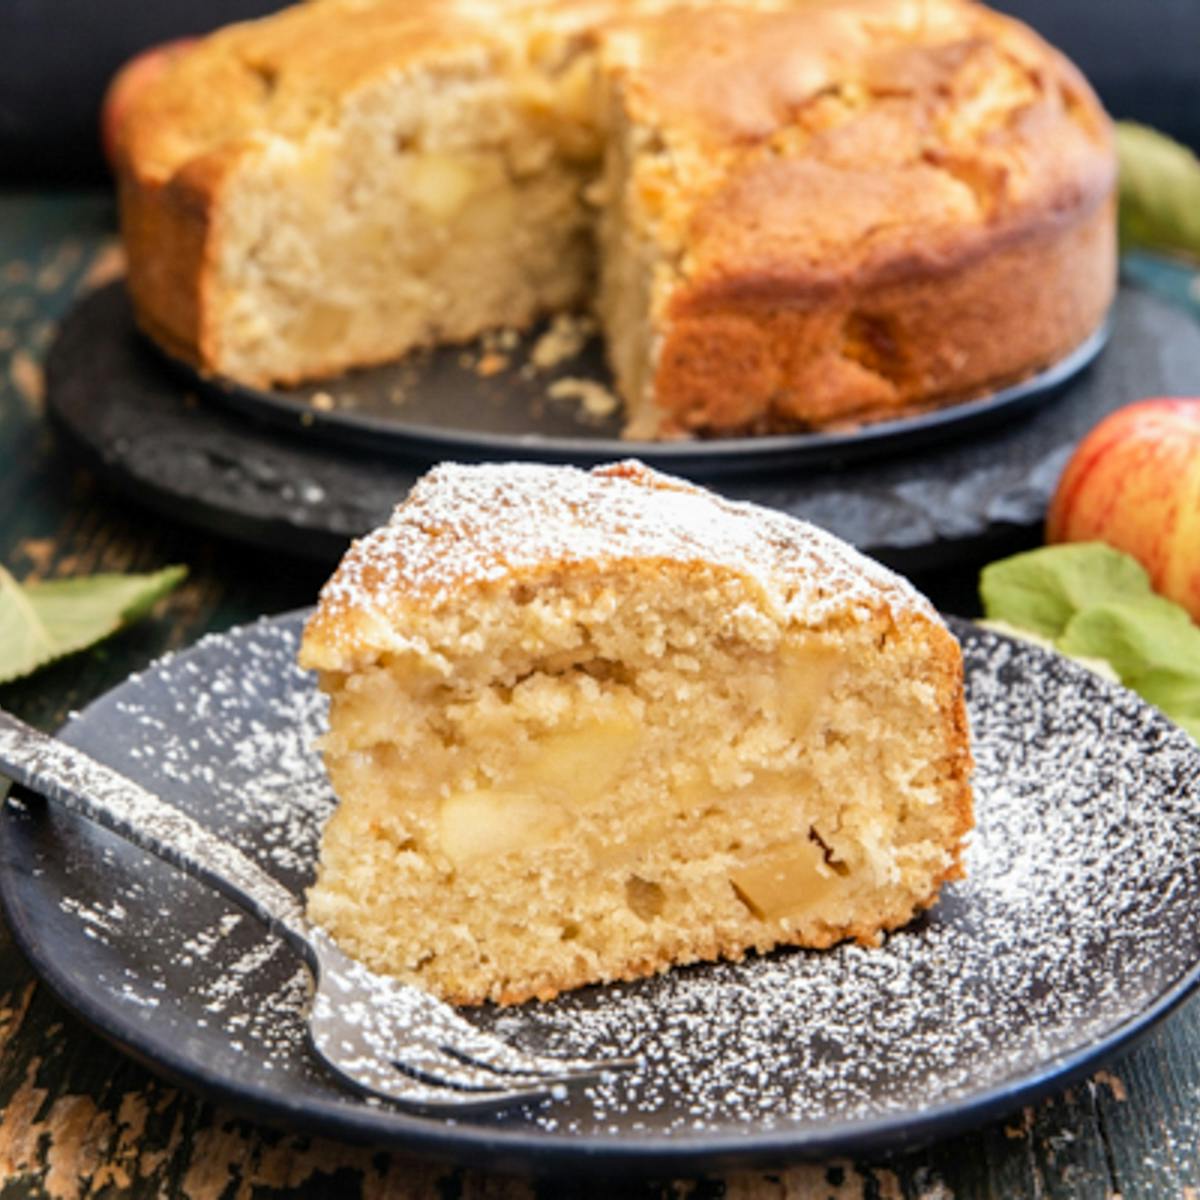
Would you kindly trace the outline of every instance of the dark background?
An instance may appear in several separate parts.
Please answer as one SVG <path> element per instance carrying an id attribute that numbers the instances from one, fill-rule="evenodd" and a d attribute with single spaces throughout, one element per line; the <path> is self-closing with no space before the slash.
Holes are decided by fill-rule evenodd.
<path id="1" fill-rule="evenodd" d="M 0 0 L 0 183 L 85 182 L 104 178 L 96 131 L 96 114 L 106 82 L 121 62 L 140 49 L 166 39 L 201 32 L 239 18 L 259 15 L 281 6 L 278 0 Z M 1023 18 L 1072 56 L 1090 77 L 1112 114 L 1151 123 L 1200 148 L 1200 0 L 996 0 L 995 6 Z"/>

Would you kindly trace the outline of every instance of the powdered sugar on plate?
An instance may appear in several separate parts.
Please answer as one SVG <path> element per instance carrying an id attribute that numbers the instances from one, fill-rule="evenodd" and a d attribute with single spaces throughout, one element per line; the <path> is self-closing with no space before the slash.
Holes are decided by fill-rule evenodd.
<path id="1" fill-rule="evenodd" d="M 1131 694 L 1098 680 L 1069 662 L 961 623 L 975 741 L 978 826 L 968 852 L 968 879 L 947 888 L 935 909 L 875 950 L 846 945 L 827 952 L 782 952 L 737 963 L 691 967 L 640 983 L 588 989 L 547 1004 L 471 1013 L 472 1019 L 530 1048 L 589 1056 L 637 1055 L 641 1068 L 571 1092 L 566 1100 L 495 1116 L 462 1117 L 454 1126 L 464 1140 L 516 1130 L 543 1140 L 597 1139 L 619 1149 L 662 1140 L 701 1147 L 721 1135 L 796 1134 L 894 1119 L 898 1132 L 911 1117 L 1039 1077 L 1114 1037 L 1197 969 L 1200 945 L 1200 756 L 1187 738 Z M 143 1055 L 280 1117 L 302 1110 L 338 1129 L 411 1139 L 415 1118 L 346 1094 L 315 1065 L 304 1042 L 305 974 L 289 950 L 206 888 L 96 830 L 31 805 L 0 820 L 0 886 L 19 935 L 35 913 L 45 934 L 32 957 L 60 994 Z M 70 740 L 147 784 L 235 843 L 297 894 L 310 880 L 321 822 L 334 803 L 313 746 L 322 728 L 324 704 L 294 661 L 301 621 L 294 615 L 212 638 L 125 684 L 74 722 Z"/>

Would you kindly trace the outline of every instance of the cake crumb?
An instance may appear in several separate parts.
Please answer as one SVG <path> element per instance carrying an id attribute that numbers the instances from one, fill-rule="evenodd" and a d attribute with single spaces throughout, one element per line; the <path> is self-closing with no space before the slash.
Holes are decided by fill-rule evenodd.
<path id="1" fill-rule="evenodd" d="M 561 313 L 556 315 L 548 329 L 538 338 L 529 355 L 530 362 L 539 369 L 550 369 L 576 356 L 598 329 L 594 318 L 581 314 Z"/>
<path id="2" fill-rule="evenodd" d="M 328 392 L 322 391 L 314 393 L 311 397 L 310 402 L 313 408 L 323 412 L 327 412 L 332 411 L 335 407 L 335 403 L 333 398 Z"/>
<path id="3" fill-rule="evenodd" d="M 581 414 L 594 419 L 603 419 L 613 414 L 620 407 L 620 401 L 608 388 L 592 380 L 573 377 L 569 377 L 552 382 L 546 391 L 551 400 L 572 401 L 578 402 L 582 410 Z"/>
<path id="4" fill-rule="evenodd" d="M 481 356 L 475 367 L 476 372 L 480 377 L 487 378 L 495 375 L 505 370 L 509 364 L 509 360 L 506 355 L 492 351 L 488 351 Z"/>

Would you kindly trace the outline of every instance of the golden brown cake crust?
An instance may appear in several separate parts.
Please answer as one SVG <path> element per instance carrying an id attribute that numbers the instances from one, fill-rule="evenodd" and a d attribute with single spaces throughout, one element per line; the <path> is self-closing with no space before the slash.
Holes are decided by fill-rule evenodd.
<path id="1" fill-rule="evenodd" d="M 135 103 L 119 136 L 118 171 L 131 292 L 139 322 L 173 353 L 216 373 L 232 371 L 217 334 L 227 302 L 215 284 L 222 247 L 222 207 L 240 163 L 270 144 L 296 144 L 334 123 L 351 93 L 383 75 L 434 61 L 505 62 L 525 54 L 548 25 L 591 39 L 649 153 L 634 182 L 673 277 L 651 312 L 650 408 L 634 418 L 631 436 L 765 432 L 876 419 L 972 396 L 1038 371 L 1079 344 L 1101 324 L 1115 289 L 1114 157 L 1108 119 L 1072 64 L 1020 24 L 966 0 L 570 0 L 540 5 L 519 1 L 323 0 L 219 32 L 179 58 Z M 288 383 L 381 359 L 374 351 L 349 363 L 331 349 L 316 368 L 273 370 L 272 379 Z"/>
<path id="2" fill-rule="evenodd" d="M 681 43 L 667 17 L 641 23 L 625 86 L 627 103 L 641 124 L 662 131 L 669 165 L 647 172 L 644 187 L 661 189 L 658 237 L 682 248 L 678 282 L 667 299 L 654 389 L 667 430 L 767 430 L 879 417 L 976 393 L 1032 373 L 1078 346 L 1103 320 L 1115 287 L 1114 162 L 1108 120 L 1077 69 L 1020 24 L 973 3 L 881 4 L 871 0 L 844 0 L 790 13 L 715 12 Z"/>
<path id="3" fill-rule="evenodd" d="M 937 265 L 908 279 L 870 284 L 864 272 L 824 303 L 803 303 L 804 288 L 789 291 L 785 280 L 766 280 L 760 294 L 745 279 L 727 289 L 679 295 L 658 364 L 657 403 L 671 415 L 668 428 L 767 431 L 883 419 L 974 396 L 1023 378 L 1069 354 L 1101 325 L 1111 301 L 1116 268 L 1111 207 L 1106 203 L 1085 222 L 1067 229 L 1029 230 L 1008 245 L 979 245 L 971 260 Z M 900 273 L 893 262 L 881 274 Z"/>

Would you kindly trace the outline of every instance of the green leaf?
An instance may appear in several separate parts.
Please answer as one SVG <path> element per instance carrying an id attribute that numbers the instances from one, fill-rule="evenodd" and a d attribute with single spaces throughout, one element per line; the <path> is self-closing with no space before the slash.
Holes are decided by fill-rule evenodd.
<path id="1" fill-rule="evenodd" d="M 58 658 L 86 648 L 146 615 L 156 602 L 186 577 L 186 567 L 173 566 L 152 574 L 136 575 L 103 574 L 83 578 L 48 581 L 19 585 L 4 567 L 0 567 L 0 684 L 21 677 Z"/>
<path id="2" fill-rule="evenodd" d="M 980 593 L 986 617 L 1028 630 L 1053 640 L 1059 637 L 1075 615 L 1091 604 L 1153 596 L 1146 571 L 1131 557 L 1104 544 L 1093 542 L 1049 546 L 1001 560 L 984 568 L 980 578 Z"/>
<path id="3" fill-rule="evenodd" d="M 1119 122 L 1116 128 L 1116 141 L 1119 159 L 1120 232 L 1124 244 L 1178 252 L 1200 257 L 1200 162 L 1190 150 L 1154 129 L 1130 122 Z"/>
<path id="4" fill-rule="evenodd" d="M 1200 672 L 1191 672 L 1165 668 L 1156 668 L 1139 678 L 1136 690 L 1147 700 L 1167 712 L 1181 724 L 1191 721 L 1200 724 Z"/>
<path id="5" fill-rule="evenodd" d="M 1075 616 L 1056 644 L 1064 653 L 1106 658 L 1129 687 L 1151 671 L 1164 670 L 1200 677 L 1200 630 L 1181 607 L 1162 597 L 1150 596 L 1132 601 L 1102 603 L 1090 606 Z"/>
<path id="6" fill-rule="evenodd" d="M 1200 743 L 1200 670 L 1177 670 L 1169 668 L 1155 668 L 1135 681 L 1131 686 L 1145 699 L 1159 708 L 1191 735 L 1196 741 Z"/>
<path id="7" fill-rule="evenodd" d="M 1046 547 L 991 564 L 981 572 L 980 591 L 988 623 L 1007 627 L 1095 668 L 1102 663 L 1112 669 L 1109 674 L 1159 708 L 1200 743 L 1200 629 L 1182 607 L 1153 592 L 1145 571 L 1133 558 L 1100 543 L 1078 543 Z"/>
<path id="8" fill-rule="evenodd" d="M 1061 652 L 1054 640 L 1029 630 L 1013 625 L 1001 620 L 980 619 L 976 622 L 979 626 L 1034 645 L 1046 650 Z M 1112 683 L 1121 683 L 1120 679 L 1106 659 L 1086 656 L 1067 655 L 1094 673 Z"/>

